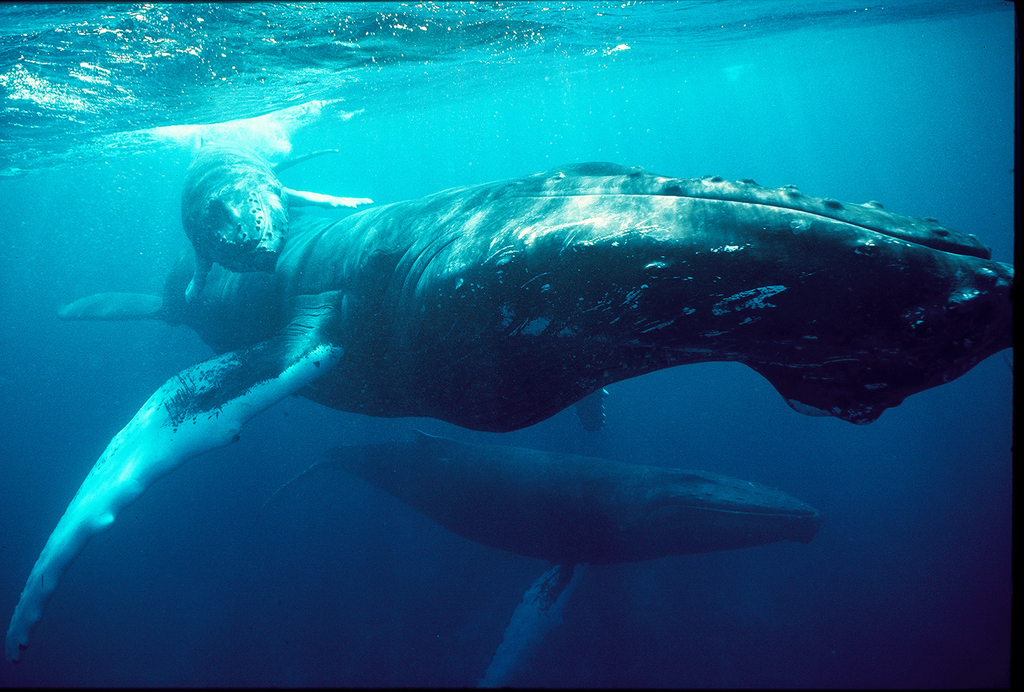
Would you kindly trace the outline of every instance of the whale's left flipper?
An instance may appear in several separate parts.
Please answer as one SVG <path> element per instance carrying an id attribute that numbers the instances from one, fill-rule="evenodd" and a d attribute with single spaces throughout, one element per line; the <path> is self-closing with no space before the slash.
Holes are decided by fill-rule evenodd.
<path id="1" fill-rule="evenodd" d="M 243 425 L 253 416 L 329 371 L 342 355 L 342 348 L 326 341 L 322 330 L 342 301 L 311 295 L 295 310 L 296 318 L 275 336 L 263 342 L 219 356 L 189 368 L 170 379 L 150 397 L 125 428 L 114 437 L 92 469 L 49 538 L 33 568 L 10 623 L 6 643 L 7 661 L 18 662 L 46 605 L 68 567 L 92 536 L 109 528 L 120 511 L 138 498 L 150 485 L 194 456 L 235 441 Z"/>

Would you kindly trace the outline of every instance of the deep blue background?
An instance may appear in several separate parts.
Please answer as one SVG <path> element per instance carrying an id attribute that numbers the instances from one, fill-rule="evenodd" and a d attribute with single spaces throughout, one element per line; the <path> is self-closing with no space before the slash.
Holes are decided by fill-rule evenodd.
<path id="1" fill-rule="evenodd" d="M 288 490 L 257 517 L 263 500 L 332 445 L 404 438 L 414 428 L 464 439 L 604 455 L 622 460 L 710 470 L 779 487 L 821 510 L 825 523 L 814 542 L 589 569 L 556 629 L 514 685 L 944 687 L 1007 684 L 1009 675 L 1012 373 L 1000 354 L 948 385 L 912 397 L 867 427 L 797 414 L 756 373 L 734 363 L 687 366 L 611 386 L 606 430 L 585 434 L 569 411 L 529 429 L 501 436 L 470 433 L 436 421 L 368 419 L 289 398 L 250 422 L 238 443 L 199 458 L 158 483 L 85 549 L 54 596 L 21 665 L 0 664 L 1 685 L 472 685 L 482 676 L 518 601 L 545 564 L 466 542 L 380 492 L 336 471 Z M 937 218 L 992 245 L 996 259 L 1010 262 L 1012 250 L 1013 14 L 995 3 L 993 12 L 819 29 L 811 22 L 748 35 L 737 25 L 721 40 L 646 44 L 627 35 L 595 44 L 593 57 L 539 50 L 480 67 L 457 62 L 405 67 L 353 85 L 345 106 L 359 115 L 296 133 L 295 151 L 339 146 L 343 156 L 309 162 L 282 175 L 288 186 L 392 201 L 579 161 L 606 160 L 682 177 L 716 174 L 857 202 L 875 198 L 894 211 Z M 212 354 L 190 331 L 154 323 L 61 323 L 55 317 L 58 305 L 98 291 L 160 292 L 165 272 L 186 244 L 178 216 L 180 185 L 191 152 L 168 146 L 127 149 L 0 179 L 0 292 L 5 306 L 0 336 L 0 611 L 6 619 L 50 530 L 109 439 L 168 376 Z"/>

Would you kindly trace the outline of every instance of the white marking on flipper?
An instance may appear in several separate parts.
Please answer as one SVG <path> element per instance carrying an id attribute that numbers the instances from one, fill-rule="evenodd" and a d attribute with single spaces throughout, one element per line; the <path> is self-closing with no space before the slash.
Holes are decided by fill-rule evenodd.
<path id="1" fill-rule="evenodd" d="M 283 188 L 283 195 L 285 203 L 288 207 L 309 206 L 315 206 L 331 208 L 348 207 L 354 207 L 365 204 L 371 204 L 374 200 L 367 198 L 337 197 L 319 193 L 295 190 L 288 188 Z"/>
<path id="2" fill-rule="evenodd" d="M 278 336 L 254 346 L 217 357 L 182 371 L 153 394 L 128 424 L 112 440 L 83 483 L 45 545 L 32 570 L 11 621 L 6 640 L 6 660 L 17 662 L 59 581 L 92 536 L 109 528 L 122 509 L 136 500 L 150 485 L 196 455 L 232 443 L 248 419 L 329 371 L 342 355 L 342 348 L 313 341 L 318 330 L 313 329 L 303 332 L 309 338 L 297 341 L 294 331 L 286 329 Z"/>

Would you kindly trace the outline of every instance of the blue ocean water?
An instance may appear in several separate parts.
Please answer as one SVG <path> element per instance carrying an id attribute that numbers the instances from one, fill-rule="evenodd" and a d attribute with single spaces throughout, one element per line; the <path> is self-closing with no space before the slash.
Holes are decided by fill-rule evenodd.
<path id="1" fill-rule="evenodd" d="M 798 2 L 157 5 L 1 5 L 0 13 L 0 292 L 7 307 L 0 331 L 0 552 L 0 611 L 6 619 L 47 536 L 108 441 L 163 381 L 212 352 L 189 330 L 152 322 L 58 322 L 57 306 L 101 290 L 160 293 L 166 272 L 187 244 L 178 217 L 182 177 L 200 139 L 239 139 L 275 158 L 330 147 L 343 153 L 302 164 L 281 176 L 290 187 L 388 202 L 583 161 L 604 160 L 683 178 L 711 174 L 858 202 L 876 198 L 898 213 L 934 217 L 991 245 L 995 260 L 1012 261 L 1014 15 L 1009 2 Z M 289 398 L 250 422 L 238 443 L 196 459 L 152 487 L 78 557 L 51 602 L 22 664 L 0 664 L 0 686 L 466 686 L 481 679 L 523 594 L 546 564 L 470 543 L 341 471 L 322 474 L 256 513 L 269 494 L 336 445 L 402 438 L 415 428 L 468 441 L 507 443 L 722 473 L 778 487 L 821 510 L 825 522 L 815 541 L 587 569 L 556 627 L 510 684 L 532 686 L 753 687 L 947 687 L 1007 685 L 1009 678 L 1011 574 L 1011 370 L 998 354 L 955 381 L 912 397 L 867 427 L 797 414 L 758 374 L 738 364 L 712 363 L 664 371 L 609 387 L 608 426 L 597 435 L 582 431 L 571 410 L 515 434 L 487 435 L 424 419 L 372 419 Z"/>

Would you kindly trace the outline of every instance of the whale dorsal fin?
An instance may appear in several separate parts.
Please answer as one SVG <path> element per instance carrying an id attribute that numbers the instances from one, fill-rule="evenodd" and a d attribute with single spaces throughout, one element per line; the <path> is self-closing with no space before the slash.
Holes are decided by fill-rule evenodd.
<path id="1" fill-rule="evenodd" d="M 575 403 L 575 411 L 582 428 L 589 432 L 595 432 L 604 427 L 606 418 L 605 409 L 605 402 L 609 395 L 606 389 L 600 388 Z"/>

